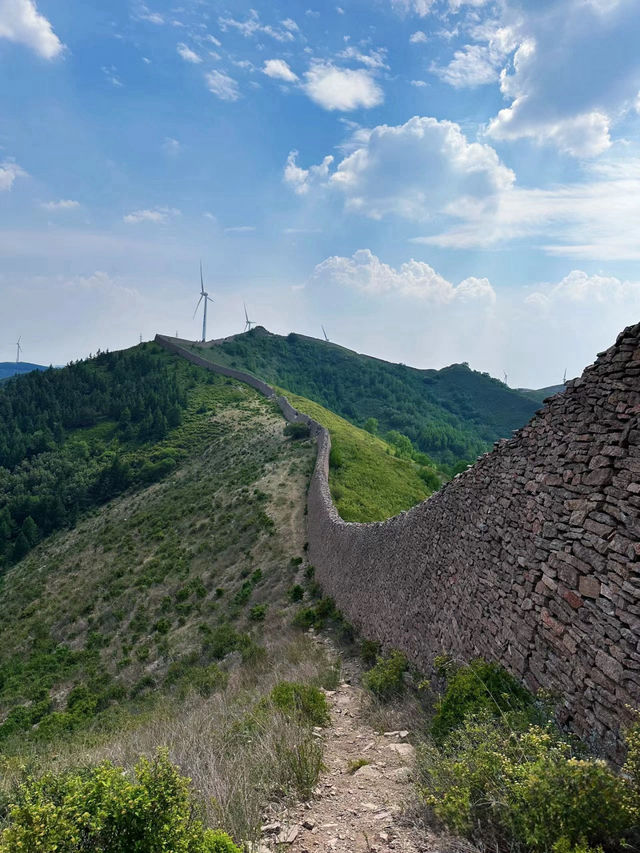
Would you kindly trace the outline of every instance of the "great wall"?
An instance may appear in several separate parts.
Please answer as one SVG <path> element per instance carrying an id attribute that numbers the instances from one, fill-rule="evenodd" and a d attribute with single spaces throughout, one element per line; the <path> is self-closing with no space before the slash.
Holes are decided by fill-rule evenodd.
<path id="1" fill-rule="evenodd" d="M 307 421 L 317 441 L 317 460 L 308 495 L 309 558 L 326 593 L 334 597 L 339 608 L 368 637 L 405 652 L 420 669 L 429 673 L 435 656 L 443 652 L 467 660 L 477 655 L 499 662 L 533 689 L 542 687 L 560 697 L 560 718 L 606 756 L 618 761 L 622 748 L 620 731 L 640 702 L 640 323 L 621 332 L 615 344 L 563 392 L 550 399 L 529 423 L 420 505 L 384 522 L 361 524 L 343 522 L 332 503 L 328 482 L 330 438 L 325 428 L 295 410 L 267 384 L 247 373 L 214 364 L 188 349 L 190 343 L 157 335 L 157 343 L 201 366 L 245 382 L 278 402 L 286 419 Z"/>

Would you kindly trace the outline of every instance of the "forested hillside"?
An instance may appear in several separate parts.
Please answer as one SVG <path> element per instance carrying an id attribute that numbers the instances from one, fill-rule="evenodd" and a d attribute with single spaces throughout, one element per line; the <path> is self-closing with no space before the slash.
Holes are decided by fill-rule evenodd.
<path id="1" fill-rule="evenodd" d="M 0 362 L 0 382 L 4 381 L 9 378 L 15 375 L 19 375 L 30 372 L 35 370 L 40 371 L 48 369 L 41 365 L 25 362 Z"/>
<path id="2" fill-rule="evenodd" d="M 269 382 L 277 384 L 321 404 L 356 424 L 385 434 L 392 430 L 408 437 L 416 448 L 430 455 L 434 460 L 451 466 L 462 460 L 471 460 L 488 449 L 491 443 L 525 424 L 537 408 L 536 402 L 486 374 L 471 370 L 467 364 L 458 364 L 439 370 L 421 370 L 361 355 L 334 344 L 294 334 L 285 337 L 274 335 L 260 327 L 213 348 L 197 348 L 206 357 L 249 371 Z"/>
<path id="3" fill-rule="evenodd" d="M 115 496 L 134 484 L 146 484 L 166 474 L 177 464 L 177 452 L 174 447 L 160 453 L 153 446 L 181 423 L 189 398 L 188 391 L 196 384 L 195 371 L 187 365 L 170 359 L 152 343 L 128 351 L 99 354 L 95 359 L 79 362 L 59 370 L 37 371 L 13 378 L 0 389 L 0 565 L 21 559 L 31 547 L 52 531 L 74 523 L 80 513 Z"/>

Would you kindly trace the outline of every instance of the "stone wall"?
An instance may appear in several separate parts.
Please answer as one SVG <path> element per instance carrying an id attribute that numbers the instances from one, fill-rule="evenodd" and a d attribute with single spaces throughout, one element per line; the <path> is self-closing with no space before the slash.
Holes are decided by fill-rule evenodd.
<path id="1" fill-rule="evenodd" d="M 373 524 L 348 524 L 338 517 L 327 486 L 330 444 L 328 431 L 311 421 L 318 444 L 317 462 L 308 497 L 309 556 L 321 584 L 347 617 L 370 638 L 402 650 L 424 671 L 429 672 L 434 656 L 445 652 L 466 660 L 478 655 L 498 661 L 533 689 L 543 687 L 560 694 L 563 720 L 614 760 L 621 756 L 620 726 L 630 718 L 626 705 L 640 707 L 640 325 L 626 329 L 611 348 L 535 415 L 531 422 L 422 504 L 387 521 Z M 216 366 L 217 372 L 233 375 L 273 397 L 274 391 L 249 375 Z M 282 411 L 289 420 L 306 419 L 281 398 Z M 177 347 L 189 359 L 211 369 L 212 364 Z"/>

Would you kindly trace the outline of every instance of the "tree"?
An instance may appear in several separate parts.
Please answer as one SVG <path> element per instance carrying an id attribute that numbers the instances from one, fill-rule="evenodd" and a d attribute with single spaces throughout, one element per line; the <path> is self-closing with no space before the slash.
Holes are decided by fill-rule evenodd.
<path id="1" fill-rule="evenodd" d="M 18 562 L 20 560 L 29 552 L 30 548 L 29 542 L 24 533 L 21 530 L 16 539 L 14 544 L 12 557 L 14 562 Z"/>
<path id="2" fill-rule="evenodd" d="M 373 435 L 377 435 L 378 429 L 379 424 L 377 419 L 373 417 L 369 417 L 365 422 L 363 428 L 365 430 Z"/>

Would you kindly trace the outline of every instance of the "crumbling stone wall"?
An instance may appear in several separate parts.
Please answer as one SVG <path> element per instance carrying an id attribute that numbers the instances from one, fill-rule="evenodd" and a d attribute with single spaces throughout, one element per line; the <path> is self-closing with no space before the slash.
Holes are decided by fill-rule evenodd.
<path id="1" fill-rule="evenodd" d="M 627 706 L 640 707 L 640 324 L 626 329 L 611 348 L 535 415 L 531 422 L 422 504 L 387 521 L 370 524 L 347 523 L 340 519 L 331 499 L 328 483 L 330 440 L 327 431 L 280 400 L 286 418 L 311 422 L 319 450 L 308 498 L 309 556 L 321 584 L 349 619 L 369 637 L 402 650 L 427 673 L 435 656 L 443 651 L 466 660 L 478 655 L 498 661 L 533 689 L 543 687 L 560 694 L 564 720 L 611 758 L 620 758 L 620 728 L 629 717 Z M 216 367 L 218 371 L 255 384 L 260 380 Z M 211 364 L 189 354 L 191 360 L 211 368 Z"/>

